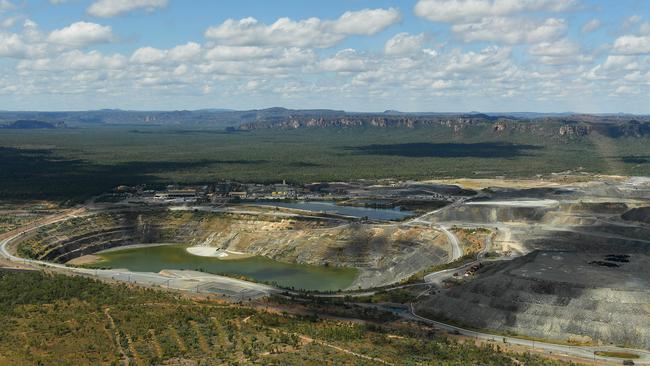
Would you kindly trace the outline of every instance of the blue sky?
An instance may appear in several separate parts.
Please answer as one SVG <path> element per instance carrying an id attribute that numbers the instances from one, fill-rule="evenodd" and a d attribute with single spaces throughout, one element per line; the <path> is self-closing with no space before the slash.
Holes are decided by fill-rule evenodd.
<path id="1" fill-rule="evenodd" d="M 209 1 L 199 0 L 0 0 L 0 109 L 4 110 L 161 109 L 237 108 L 246 109 L 279 106 L 294 108 L 332 108 L 360 111 L 402 110 L 407 111 L 557 111 L 650 113 L 650 1 L 642 0 L 391 0 L 330 0 L 326 1 L 268 0 Z"/>

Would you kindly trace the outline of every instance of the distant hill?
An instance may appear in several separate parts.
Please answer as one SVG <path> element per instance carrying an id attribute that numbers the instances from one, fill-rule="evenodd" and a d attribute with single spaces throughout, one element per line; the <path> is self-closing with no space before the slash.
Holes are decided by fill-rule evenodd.
<path id="1" fill-rule="evenodd" d="M 352 113 L 321 115 L 294 114 L 288 117 L 278 118 L 265 118 L 241 124 L 239 128 L 246 131 L 264 129 L 336 128 L 350 128 L 354 127 L 377 128 L 445 128 L 452 130 L 453 135 L 457 137 L 474 136 L 490 134 L 505 136 L 512 134 L 521 134 L 544 138 L 549 137 L 553 138 L 572 139 L 588 136 L 595 133 L 612 138 L 627 137 L 650 137 L 650 116 L 608 115 L 541 114 L 534 118 L 520 117 L 509 115 L 489 115 L 476 112 L 468 114 L 406 113 L 391 111 L 375 114 Z"/>
<path id="2" fill-rule="evenodd" d="M 58 128 L 65 127 L 65 124 L 61 122 L 53 123 L 35 120 L 18 120 L 13 122 L 6 125 L 2 126 L 2 128 L 9 129 L 53 129 Z"/>
<path id="3" fill-rule="evenodd" d="M 222 109 L 214 109 L 167 111 L 129 111 L 113 109 L 90 111 L 64 112 L 16 112 L 0 111 L 0 121 L 16 121 L 4 128 L 52 128 L 46 124 L 59 127 L 55 124 L 65 120 L 66 126 L 91 128 L 96 125 L 150 125 L 173 126 L 188 128 L 225 128 L 231 131 L 247 131 L 263 129 L 342 128 L 358 127 L 371 128 L 430 128 L 439 127 L 451 129 L 456 137 L 489 133 L 502 135 L 513 134 L 529 134 L 539 137 L 579 138 L 595 133 L 613 138 L 650 136 L 650 115 L 611 114 L 593 115 L 588 114 L 515 112 L 511 113 L 441 113 L 429 112 L 415 113 L 392 110 L 376 113 L 347 112 L 342 110 L 316 109 L 297 110 L 275 107 L 271 108 L 239 111 Z"/>
<path id="4" fill-rule="evenodd" d="M 110 109 L 91 111 L 53 112 L 18 112 L 0 111 L 0 121 L 27 120 L 35 120 L 53 123 L 64 120 L 68 126 L 86 126 L 104 124 L 136 124 L 207 127 L 237 127 L 242 124 L 258 121 L 279 121 L 294 116 L 324 116 L 343 115 L 347 112 L 332 110 L 291 110 L 283 108 L 270 108 L 257 110 L 238 111 L 214 109 L 207 109 L 192 111 L 187 110 L 171 111 L 130 111 Z"/>

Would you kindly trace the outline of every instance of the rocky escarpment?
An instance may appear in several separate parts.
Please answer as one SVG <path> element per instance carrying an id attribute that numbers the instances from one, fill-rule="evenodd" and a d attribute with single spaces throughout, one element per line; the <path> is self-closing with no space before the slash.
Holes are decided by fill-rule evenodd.
<path id="1" fill-rule="evenodd" d="M 444 126 L 457 129 L 461 129 L 470 126 L 483 124 L 492 120 L 492 118 L 486 117 L 463 116 L 445 117 L 440 117 L 394 116 L 354 115 L 344 115 L 342 116 L 324 116 L 320 117 L 310 116 L 292 116 L 282 119 L 261 120 L 242 124 L 240 130 L 271 129 L 323 128 L 338 127 L 367 127 L 390 128 L 406 128 Z"/>
<path id="2" fill-rule="evenodd" d="M 451 115 L 401 114 L 392 115 L 380 114 L 344 114 L 308 115 L 301 114 L 284 116 L 280 118 L 263 118 L 240 124 L 239 129 L 245 131 L 264 129 L 338 128 L 356 128 L 360 127 L 375 128 L 442 128 L 450 130 L 456 136 L 483 134 L 491 134 L 495 136 L 506 136 L 514 134 L 521 134 L 542 137 L 552 137 L 571 140 L 586 137 L 595 132 L 601 135 L 615 138 L 622 137 L 641 137 L 650 136 L 650 121 L 641 121 L 634 119 L 623 119 L 604 116 L 596 118 L 592 116 L 573 116 L 546 118 L 526 119 L 503 116 L 495 117 L 482 114 Z"/>

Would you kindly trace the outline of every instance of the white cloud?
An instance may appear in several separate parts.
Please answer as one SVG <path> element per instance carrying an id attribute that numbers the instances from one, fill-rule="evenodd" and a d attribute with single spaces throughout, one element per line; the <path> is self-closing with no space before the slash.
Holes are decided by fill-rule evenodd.
<path id="1" fill-rule="evenodd" d="M 146 11 L 150 12 L 157 9 L 166 7 L 168 3 L 168 0 L 96 0 L 87 10 L 88 14 L 98 17 L 108 18 L 124 14 L 136 10 L 144 9 Z"/>
<path id="2" fill-rule="evenodd" d="M 15 9 L 15 5 L 11 2 L 8 0 L 0 0 L 0 12 L 2 12 Z"/>
<path id="3" fill-rule="evenodd" d="M 131 62 L 138 64 L 149 64 L 176 63 L 197 60 L 202 53 L 202 46 L 194 42 L 188 42 L 187 44 L 176 46 L 168 50 L 163 50 L 151 47 L 143 47 L 134 51 L 130 59 Z"/>
<path id="4" fill-rule="evenodd" d="M 504 47 L 490 46 L 478 52 L 470 52 L 464 53 L 454 52 L 446 63 L 445 68 L 446 72 L 455 72 L 470 73 L 483 72 L 487 69 L 493 69 L 496 67 L 500 68 L 508 66 L 510 62 L 511 49 L 508 47 Z"/>
<path id="5" fill-rule="evenodd" d="M 384 49 L 384 53 L 388 55 L 403 55 L 414 54 L 422 51 L 423 45 L 425 41 L 425 34 L 412 35 L 408 33 L 398 33 L 386 42 Z"/>
<path id="6" fill-rule="evenodd" d="M 609 55 L 603 64 L 603 68 L 608 69 L 615 69 L 633 71 L 631 70 L 636 70 L 640 67 L 636 60 L 636 57 L 623 55 Z"/>
<path id="7" fill-rule="evenodd" d="M 194 42 L 189 42 L 186 44 L 177 46 L 169 50 L 168 53 L 169 58 L 174 61 L 186 61 L 191 60 L 195 58 L 201 54 L 202 50 L 200 45 Z"/>
<path id="8" fill-rule="evenodd" d="M 624 20 L 622 27 L 625 31 L 626 30 L 632 27 L 640 22 L 642 18 L 638 15 L 632 15 Z"/>
<path id="9" fill-rule="evenodd" d="M 14 17 L 10 17 L 0 20 L 0 28 L 10 28 L 14 26 L 20 19 L 20 17 L 16 16 L 12 16 Z"/>
<path id="10" fill-rule="evenodd" d="M 535 57 L 538 62 L 551 65 L 562 65 L 589 62 L 594 59 L 590 56 L 582 55 L 580 45 L 567 39 L 563 39 L 555 42 L 546 42 L 534 45 L 529 49 L 529 53 Z"/>
<path id="11" fill-rule="evenodd" d="M 639 27 L 639 32 L 644 35 L 650 35 L 650 23 L 648 22 L 643 22 Z"/>
<path id="12" fill-rule="evenodd" d="M 325 22 L 326 28 L 331 28 L 332 32 L 348 35 L 363 35 L 368 36 L 373 35 L 393 24 L 401 20 L 401 14 L 397 9 L 393 8 L 387 9 L 366 9 L 359 11 L 347 11 L 337 20 L 333 22 Z"/>
<path id="13" fill-rule="evenodd" d="M 24 21 L 22 34 L 0 32 L 0 57 L 18 58 L 37 57 L 44 55 L 47 49 L 47 44 L 43 42 L 43 37 L 36 23 L 28 19 Z"/>
<path id="14" fill-rule="evenodd" d="M 431 84 L 431 88 L 440 90 L 441 89 L 447 89 L 451 87 L 452 85 L 453 84 L 449 81 L 445 80 L 436 80 Z"/>
<path id="15" fill-rule="evenodd" d="M 68 51 L 53 58 L 46 58 L 31 60 L 23 60 L 17 65 L 18 70 L 46 71 L 59 70 L 67 71 L 70 70 L 95 70 L 120 69 L 126 66 L 126 58 L 119 54 L 106 56 L 97 51 L 92 51 L 85 53 L 78 50 Z"/>
<path id="16" fill-rule="evenodd" d="M 625 35 L 616 39 L 613 46 L 613 51 L 618 54 L 637 55 L 646 54 L 650 54 L 650 36 L 645 36 Z"/>
<path id="17" fill-rule="evenodd" d="M 583 25 L 581 28 L 582 33 L 590 33 L 598 29 L 602 26 L 602 22 L 598 19 L 592 19 Z"/>
<path id="18" fill-rule="evenodd" d="M 229 19 L 220 25 L 208 28 L 205 32 L 206 37 L 227 45 L 248 46 L 267 46 L 312 47 L 325 48 L 333 46 L 351 35 L 372 35 L 399 21 L 401 16 L 398 10 L 391 8 L 389 9 L 368 9 L 352 12 L 346 12 L 338 20 L 322 20 L 318 18 L 312 18 L 296 21 L 286 18 L 281 18 L 271 25 L 266 25 L 251 17 L 238 20 Z"/>
<path id="19" fill-rule="evenodd" d="M 187 65 L 185 64 L 181 64 L 174 69 L 173 74 L 176 76 L 182 76 L 187 74 L 189 69 Z"/>
<path id="20" fill-rule="evenodd" d="M 251 60 L 271 57 L 277 53 L 277 49 L 267 47 L 245 46 L 217 46 L 206 52 L 206 59 L 213 60 L 229 61 L 244 60 Z"/>
<path id="21" fill-rule="evenodd" d="M 206 74 L 231 75 L 272 75 L 278 78 L 286 76 L 289 72 L 296 73 L 300 72 L 304 66 L 316 63 L 317 57 L 313 50 L 308 50 L 295 47 L 287 48 L 236 47 L 228 46 L 218 46 L 208 51 L 205 56 L 206 62 L 199 65 L 198 67 L 201 72 Z"/>
<path id="22" fill-rule="evenodd" d="M 353 49 L 345 49 L 338 52 L 332 57 L 322 60 L 320 64 L 321 69 L 326 71 L 343 72 L 358 72 L 367 69 L 366 61 Z"/>
<path id="23" fill-rule="evenodd" d="M 33 20 L 27 19 L 23 24 L 23 35 L 26 40 L 31 43 L 38 42 L 42 40 L 43 36 L 38 26 Z"/>
<path id="24" fill-rule="evenodd" d="M 463 40 L 467 42 L 480 41 L 488 41 L 509 44 L 536 43 L 547 42 L 558 38 L 565 34 L 568 28 L 566 22 L 562 19 L 550 18 L 540 22 L 524 19 L 498 17 L 494 18 L 486 18 L 477 23 L 461 24 L 456 24 L 452 26 L 452 30 L 456 33 L 460 35 Z"/>
<path id="25" fill-rule="evenodd" d="M 401 20 L 397 9 L 370 9 L 346 12 L 337 18 L 281 19 L 267 23 L 251 18 L 226 21 L 206 30 L 204 43 L 181 42 L 175 47 L 157 48 L 139 42 L 129 54 L 106 54 L 92 49 L 92 45 L 116 40 L 111 28 L 92 23 L 78 22 L 59 29 L 41 30 L 32 20 L 26 20 L 23 27 L 0 28 L 0 58 L 18 58 L 4 61 L 7 67 L 0 75 L 0 95 L 23 96 L 16 105 L 27 106 L 28 95 L 74 104 L 60 95 L 85 94 L 91 104 L 98 100 L 121 107 L 189 108 L 212 102 L 216 96 L 227 106 L 283 103 L 293 106 L 339 105 L 351 109 L 390 108 L 415 110 L 457 108 L 466 105 L 477 110 L 508 108 L 507 101 L 520 102 L 522 107 L 546 105 L 551 109 L 588 98 L 592 95 L 625 95 L 636 91 L 647 94 L 650 89 L 650 27 L 640 17 L 619 39 L 606 32 L 599 32 L 608 44 L 592 52 L 594 45 L 579 38 L 568 40 L 568 21 L 547 14 L 568 7 L 566 2 L 538 0 L 447 0 L 447 6 L 458 6 L 459 14 L 442 9 L 439 14 L 429 16 L 449 23 L 447 31 L 438 32 L 434 44 L 427 34 L 394 33 L 378 48 L 361 45 L 355 49 L 337 46 L 348 37 L 375 35 Z M 586 18 L 585 23 L 577 23 L 578 31 L 591 32 L 601 25 L 597 18 Z M 464 42 L 489 42 L 479 49 Z M 121 95 L 126 105 L 108 95 Z M 148 93 L 139 93 L 137 89 L 147 87 Z M 611 55 L 599 56 L 601 51 L 610 51 Z M 422 0 L 417 4 L 437 2 Z M 203 98 L 202 91 L 212 95 Z M 93 99 L 98 94 L 107 98 Z M 472 9 L 468 4 L 481 5 Z"/>
<path id="26" fill-rule="evenodd" d="M 12 34 L 0 33 L 0 57 L 6 57 L 19 58 L 26 57 L 29 52 L 29 48 L 23 41 L 20 36 L 16 34 Z"/>
<path id="27" fill-rule="evenodd" d="M 151 47 L 143 47 L 136 50 L 132 55 L 130 59 L 131 62 L 142 64 L 153 64 L 158 63 L 165 60 L 166 55 L 166 51 L 162 50 Z"/>
<path id="28" fill-rule="evenodd" d="M 111 42 L 114 38 L 111 27 L 82 21 L 74 23 L 64 28 L 52 31 L 47 38 L 48 41 L 56 44 L 74 47 L 85 47 L 92 44 L 105 43 Z"/>
<path id="29" fill-rule="evenodd" d="M 467 23 L 473 21 L 477 21 L 485 17 L 505 16 L 517 13 L 535 11 L 543 11 L 558 12 L 567 10 L 572 8 L 577 5 L 577 0 L 419 0 L 414 9 L 416 15 L 431 21 L 450 22 L 460 22 Z"/>
<path id="30" fill-rule="evenodd" d="M 580 51 L 580 46 L 566 39 L 561 40 L 556 42 L 548 42 L 542 43 L 535 45 L 530 48 L 530 54 L 537 56 L 551 56 L 555 57 L 564 56 L 570 56 L 578 54 Z"/>

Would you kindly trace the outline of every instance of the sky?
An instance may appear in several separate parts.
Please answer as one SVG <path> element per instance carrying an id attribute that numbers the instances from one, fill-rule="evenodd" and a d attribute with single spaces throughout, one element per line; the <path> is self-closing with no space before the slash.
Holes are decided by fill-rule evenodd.
<path id="1" fill-rule="evenodd" d="M 519 112 L 650 113 L 650 0 L 637 0 L 217 0 L 0 0 L 0 110 L 84 110 L 110 108 L 137 110 L 171 110 L 212 108 L 253 109 L 277 106 L 300 109 L 325 108 L 372 112 L 391 110 L 418 112 Z"/>

